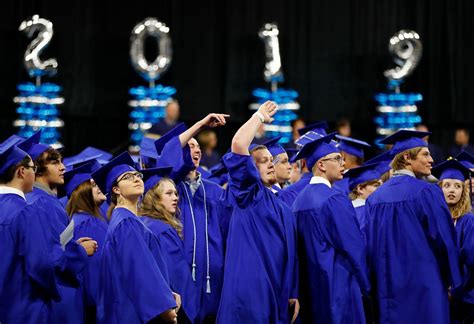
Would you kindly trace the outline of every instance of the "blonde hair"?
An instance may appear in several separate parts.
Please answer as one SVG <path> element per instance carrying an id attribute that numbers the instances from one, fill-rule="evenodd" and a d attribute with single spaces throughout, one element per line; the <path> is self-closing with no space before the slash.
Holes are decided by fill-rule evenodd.
<path id="1" fill-rule="evenodd" d="M 138 214 L 142 216 L 149 216 L 149 217 L 161 220 L 173 227 L 177 231 L 178 235 L 182 238 L 182 225 L 180 221 L 177 217 L 179 211 L 178 209 L 176 215 L 174 215 L 165 209 L 165 208 L 161 202 L 164 188 L 164 184 L 166 181 L 172 184 L 176 187 L 175 183 L 171 179 L 167 178 L 162 178 L 154 187 L 147 191 L 142 201 Z"/>
<path id="2" fill-rule="evenodd" d="M 391 169 L 395 171 L 401 170 L 407 168 L 408 164 L 404 157 L 405 154 L 408 154 L 411 160 L 415 160 L 418 154 L 423 148 L 424 147 L 414 147 L 416 148 L 409 149 L 397 154 L 393 159 L 391 163 L 390 164 Z"/>
<path id="3" fill-rule="evenodd" d="M 455 220 L 460 218 L 466 214 L 471 211 L 472 208 L 471 203 L 469 186 L 464 182 L 462 182 L 463 190 L 460 199 L 456 204 L 452 206 L 448 206 L 453 219 Z M 438 185 L 442 188 L 443 182 L 445 180 L 438 181 Z"/>

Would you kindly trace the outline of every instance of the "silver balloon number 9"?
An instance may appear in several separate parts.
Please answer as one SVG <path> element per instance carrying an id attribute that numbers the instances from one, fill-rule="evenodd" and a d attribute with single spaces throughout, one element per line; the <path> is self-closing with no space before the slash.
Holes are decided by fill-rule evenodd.
<path id="1" fill-rule="evenodd" d="M 278 36 L 279 32 L 278 26 L 274 23 L 266 23 L 263 27 L 258 33 L 258 35 L 263 41 L 265 45 L 266 62 L 265 66 L 264 75 L 266 81 L 274 83 L 275 82 L 279 82 L 283 80 L 283 76 Z"/>
<path id="2" fill-rule="evenodd" d="M 419 36 L 415 31 L 407 30 L 400 30 L 390 39 L 389 46 L 389 51 L 398 67 L 384 71 L 384 76 L 390 79 L 397 80 L 403 79 L 411 74 L 417 66 L 422 56 L 422 49 L 423 47 Z"/>
<path id="3" fill-rule="evenodd" d="M 133 67 L 141 76 L 152 83 L 160 77 L 169 67 L 172 60 L 172 49 L 171 40 L 169 36 L 169 28 L 163 23 L 154 18 L 147 18 L 136 25 L 133 29 L 131 37 L 131 43 L 130 54 Z M 144 50 L 144 41 L 147 36 L 150 36 L 156 38 L 159 52 L 158 55 L 154 61 L 150 63 L 145 57 Z"/>
<path id="4" fill-rule="evenodd" d="M 46 19 L 42 18 L 35 14 L 34 16 L 23 21 L 19 27 L 19 31 L 26 33 L 30 39 L 33 37 L 34 33 L 38 31 L 37 35 L 27 47 L 24 57 L 25 66 L 30 76 L 40 77 L 44 75 L 53 75 L 57 72 L 58 64 L 57 60 L 53 58 L 43 61 L 39 57 L 42 51 L 47 47 L 53 36 L 53 23 Z"/>

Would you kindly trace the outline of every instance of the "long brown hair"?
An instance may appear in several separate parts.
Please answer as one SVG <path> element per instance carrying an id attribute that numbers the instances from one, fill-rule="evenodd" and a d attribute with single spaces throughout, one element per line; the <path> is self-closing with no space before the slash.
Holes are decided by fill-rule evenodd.
<path id="1" fill-rule="evenodd" d="M 471 203 L 469 186 L 464 182 L 462 182 L 463 188 L 463 190 L 460 199 L 456 204 L 452 206 L 448 205 L 451 214 L 453 219 L 455 220 L 460 218 L 466 214 L 471 211 L 472 207 Z M 443 180 L 442 180 L 438 182 L 438 184 L 442 189 L 443 181 Z"/>
<path id="2" fill-rule="evenodd" d="M 167 211 L 161 202 L 163 194 L 164 183 L 167 182 L 171 183 L 175 187 L 176 187 L 175 183 L 171 179 L 167 178 L 162 178 L 154 187 L 147 191 L 145 195 L 139 208 L 139 215 L 144 216 L 149 216 L 149 217 L 161 220 L 173 227 L 178 233 L 182 239 L 182 225 L 180 221 L 177 217 L 179 210 L 177 210 L 176 216 Z"/>
<path id="3" fill-rule="evenodd" d="M 80 212 L 85 212 L 97 217 L 101 217 L 99 206 L 97 204 L 94 200 L 92 189 L 93 190 L 92 185 L 90 181 L 85 181 L 78 186 L 72 193 L 66 207 L 66 210 L 69 216 L 71 216 L 75 213 Z"/>

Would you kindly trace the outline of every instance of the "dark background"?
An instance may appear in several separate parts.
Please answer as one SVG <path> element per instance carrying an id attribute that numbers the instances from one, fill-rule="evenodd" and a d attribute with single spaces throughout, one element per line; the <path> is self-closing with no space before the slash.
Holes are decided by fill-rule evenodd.
<path id="1" fill-rule="evenodd" d="M 252 100 L 251 92 L 254 88 L 267 86 L 263 80 L 264 46 L 256 34 L 265 22 L 278 22 L 280 31 L 280 44 L 285 81 L 282 86 L 299 91 L 300 115 L 308 121 L 327 119 L 332 126 L 338 118 L 347 117 L 353 121 L 353 134 L 368 141 L 373 141 L 375 130 L 372 120 L 375 114 L 374 93 L 385 90 L 386 84 L 383 71 L 394 66 L 387 51 L 388 39 L 399 29 L 413 29 L 420 34 L 424 47 L 421 62 L 414 73 L 402 86 L 403 92 L 421 92 L 425 97 L 419 108 L 424 121 L 434 132 L 432 140 L 445 147 L 451 145 L 455 126 L 473 127 L 474 117 L 471 95 L 474 90 L 473 64 L 474 52 L 474 0 L 372 0 L 368 1 L 318 0 L 240 0 L 186 1 L 182 0 L 150 1 L 135 0 L 122 4 L 117 1 L 32 1 L 4 0 L 0 5 L 0 60 L 2 67 L 0 82 L 0 141 L 15 131 L 11 125 L 16 116 L 13 98 L 17 93 L 16 84 L 29 80 L 23 65 L 23 54 L 30 40 L 17 30 L 20 22 L 35 13 L 53 22 L 55 34 L 47 50 L 43 52 L 42 59 L 54 57 L 59 61 L 59 74 L 50 80 L 64 87 L 63 94 L 66 100 L 61 109 L 62 118 L 66 123 L 62 140 L 66 146 L 65 155 L 75 154 L 89 144 L 115 152 L 127 146 L 128 132 L 128 88 L 146 84 L 133 69 L 129 60 L 130 33 L 135 24 L 147 17 L 156 17 L 170 27 L 174 53 L 172 66 L 158 83 L 177 87 L 177 97 L 181 104 L 181 119 L 190 124 L 210 112 L 225 112 L 231 114 L 229 126 L 218 131 L 221 152 L 229 145 L 232 134 L 250 114 L 247 107 Z M 150 56 L 157 50 L 149 45 Z"/>

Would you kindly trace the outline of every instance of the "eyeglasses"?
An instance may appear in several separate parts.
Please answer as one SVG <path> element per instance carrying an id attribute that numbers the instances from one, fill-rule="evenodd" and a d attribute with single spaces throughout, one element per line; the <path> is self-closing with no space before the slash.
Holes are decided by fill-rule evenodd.
<path id="1" fill-rule="evenodd" d="M 133 180 L 136 176 L 136 178 L 143 179 L 143 174 L 139 172 L 135 172 L 133 173 L 128 173 L 124 175 L 121 179 L 117 180 L 117 183 L 123 180 Z"/>
<path id="2" fill-rule="evenodd" d="M 341 167 L 345 161 L 345 160 L 342 156 L 338 156 L 336 157 L 335 157 L 323 159 L 320 161 L 325 161 L 332 160 L 338 162 Z"/>
<path id="3" fill-rule="evenodd" d="M 24 165 L 22 166 L 28 169 L 29 169 L 31 168 L 35 174 L 37 171 L 37 166 L 35 165 L 31 166 L 33 165 Z"/>

